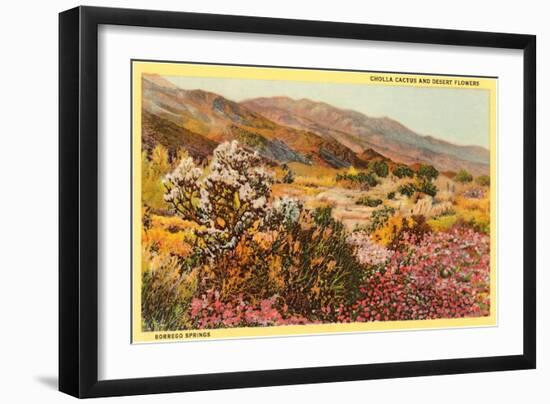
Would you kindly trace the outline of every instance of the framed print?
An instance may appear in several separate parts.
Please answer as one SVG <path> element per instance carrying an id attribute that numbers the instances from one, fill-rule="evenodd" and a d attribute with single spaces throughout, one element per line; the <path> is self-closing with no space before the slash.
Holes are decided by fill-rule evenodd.
<path id="1" fill-rule="evenodd" d="M 132 61 L 133 182 L 133 337 L 133 343 L 143 342 L 328 333 L 377 330 L 416 329 L 496 325 L 496 289 L 495 241 L 496 187 L 489 184 L 496 181 L 496 151 L 496 78 L 434 76 L 246 66 Z M 470 147 L 420 137 L 389 118 L 370 118 L 355 111 L 338 109 L 332 104 L 347 102 L 359 108 L 367 99 L 371 108 L 406 110 L 413 103 L 415 115 L 423 118 L 452 109 L 458 122 L 450 124 Z M 182 308 L 177 294 L 193 295 Z M 436 168 L 416 156 L 428 153 Z M 459 128 L 467 121 L 480 129 Z M 441 112 L 435 112 L 442 102 L 448 103 Z M 178 287 L 171 290 L 176 271 Z M 228 97 L 243 99 L 238 105 Z"/>
<path id="2" fill-rule="evenodd" d="M 60 15 L 60 390 L 78 397 L 92 397 L 535 368 L 535 36 L 169 12 L 78 7 Z"/>

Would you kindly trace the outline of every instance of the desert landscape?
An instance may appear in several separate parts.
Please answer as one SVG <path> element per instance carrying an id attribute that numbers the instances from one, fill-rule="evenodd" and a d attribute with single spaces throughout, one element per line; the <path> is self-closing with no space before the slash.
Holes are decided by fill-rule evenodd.
<path id="1" fill-rule="evenodd" d="M 489 316 L 490 308 L 490 150 L 478 145 L 459 145 L 436 137 L 420 135 L 391 117 L 374 117 L 307 98 L 296 99 L 283 95 L 259 97 L 237 102 L 208 90 L 181 88 L 163 76 L 144 73 L 142 80 L 141 140 L 142 212 L 141 310 L 143 331 L 183 330 L 302 324 L 434 319 Z"/>

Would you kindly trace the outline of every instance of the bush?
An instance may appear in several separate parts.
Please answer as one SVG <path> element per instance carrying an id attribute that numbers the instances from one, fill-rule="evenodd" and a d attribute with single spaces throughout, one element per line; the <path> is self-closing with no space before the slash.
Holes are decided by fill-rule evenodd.
<path id="1" fill-rule="evenodd" d="M 434 185 L 431 181 L 425 180 L 423 180 L 417 188 L 418 191 L 430 196 L 435 197 L 437 193 L 438 190 L 435 184 Z"/>
<path id="2" fill-rule="evenodd" d="M 356 174 L 345 173 L 343 174 L 337 174 L 336 181 L 348 181 L 352 183 L 352 184 L 356 184 L 366 189 L 377 186 L 379 183 L 375 175 L 371 173 L 360 172 Z"/>
<path id="3" fill-rule="evenodd" d="M 393 190 L 391 193 L 390 191 L 387 195 L 387 199 L 391 200 L 395 199 L 395 193 Z"/>
<path id="4" fill-rule="evenodd" d="M 328 320 L 333 319 L 336 307 L 342 304 L 350 304 L 357 296 L 358 286 L 363 278 L 364 268 L 355 257 L 353 248 L 347 242 L 348 234 L 341 223 L 333 219 L 330 207 L 317 208 L 314 212 L 302 210 L 298 221 L 289 226 L 284 230 L 278 226 L 277 237 L 269 249 L 273 252 L 271 258 L 261 254 L 261 262 L 271 261 L 270 268 L 272 279 L 278 279 L 274 292 L 281 297 L 281 304 L 286 305 L 291 315 L 303 315 L 311 319 Z"/>
<path id="5" fill-rule="evenodd" d="M 142 152 L 141 164 L 142 176 L 142 196 L 143 200 L 148 201 L 149 206 L 156 210 L 166 209 L 166 205 L 163 198 L 164 190 L 162 183 L 162 179 L 165 174 L 169 172 L 171 168 L 167 149 L 160 145 L 156 145 L 149 156 L 146 151 Z"/>
<path id="6" fill-rule="evenodd" d="M 283 177 L 283 183 L 289 184 L 294 182 L 294 175 L 292 171 L 289 171 L 285 173 Z"/>
<path id="7" fill-rule="evenodd" d="M 489 234 L 491 221 L 490 216 L 490 201 L 488 198 L 476 199 L 468 198 L 462 195 L 455 198 L 454 208 L 462 223 L 478 231 Z"/>
<path id="8" fill-rule="evenodd" d="M 384 178 L 389 174 L 389 170 L 388 165 L 385 161 L 375 161 L 371 164 L 371 168 L 374 173 L 379 177 Z"/>
<path id="9" fill-rule="evenodd" d="M 417 176 L 428 181 L 436 180 L 439 175 L 439 171 L 436 168 L 431 165 L 421 165 L 418 170 L 417 172 Z"/>
<path id="10" fill-rule="evenodd" d="M 385 206 L 372 212 L 369 225 L 366 230 L 370 233 L 383 226 L 388 222 L 389 218 L 393 216 L 395 212 L 395 208 Z"/>
<path id="11" fill-rule="evenodd" d="M 486 175 L 480 175 L 482 176 L 478 176 L 475 180 L 478 185 L 483 186 L 490 186 L 490 176 Z"/>
<path id="12" fill-rule="evenodd" d="M 193 223 L 195 240 L 193 254 L 182 263 L 182 271 L 186 272 L 199 265 L 210 264 L 211 273 L 206 276 L 200 271 L 200 288 L 205 289 L 221 287 L 230 275 L 221 264 L 227 257 L 234 254 L 234 250 L 242 239 L 249 239 L 253 230 L 267 213 L 273 176 L 257 165 L 262 161 L 257 153 L 252 154 L 239 147 L 236 141 L 229 143 L 223 143 L 214 150 L 214 154 L 206 176 L 203 169 L 196 166 L 192 158 L 188 157 L 182 159 L 174 171 L 164 177 L 164 184 L 166 189 L 164 199 L 171 206 L 173 211 L 184 220 Z"/>
<path id="13" fill-rule="evenodd" d="M 320 208 L 314 211 L 304 210 L 301 204 L 289 198 L 277 199 L 270 205 L 268 201 L 271 191 L 272 177 L 259 166 L 259 157 L 245 151 L 234 142 L 221 144 L 216 150 L 207 175 L 188 158 L 182 160 L 174 172 L 165 177 L 166 199 L 178 216 L 187 221 L 195 223 L 193 253 L 181 261 L 181 274 L 196 271 L 198 279 L 197 295 L 203 296 L 215 291 L 217 300 L 225 304 L 235 303 L 237 296 L 253 308 L 267 299 L 272 299 L 273 307 L 288 316 L 306 316 L 311 320 L 332 318 L 335 308 L 342 303 L 348 304 L 357 293 L 365 268 L 355 258 L 353 248 L 346 241 L 348 234 L 342 224 L 332 218 L 331 208 Z"/>
<path id="14" fill-rule="evenodd" d="M 406 250 L 408 246 L 407 242 L 409 241 L 411 236 L 414 236 L 419 243 L 422 240 L 424 236 L 429 235 L 432 231 L 432 229 L 428 223 L 424 215 L 414 215 L 402 219 L 402 223 L 399 229 L 395 234 L 388 246 L 391 250 L 401 251 Z"/>
<path id="15" fill-rule="evenodd" d="M 433 230 L 438 232 L 443 231 L 447 231 L 451 229 L 459 220 L 458 216 L 455 214 L 451 214 L 447 215 L 443 215 L 429 219 L 427 222 Z"/>
<path id="16" fill-rule="evenodd" d="M 283 169 L 283 177 L 282 182 L 288 184 L 293 183 L 295 179 L 295 176 L 293 171 L 289 168 L 287 164 L 282 164 L 281 168 Z"/>
<path id="17" fill-rule="evenodd" d="M 410 197 L 417 191 L 416 186 L 414 183 L 410 183 L 406 184 L 399 186 L 398 191 L 400 194 L 405 196 Z"/>
<path id="18" fill-rule="evenodd" d="M 395 176 L 399 178 L 403 178 L 407 177 L 408 178 L 412 178 L 414 174 L 413 170 L 407 166 L 403 165 L 399 165 L 394 168 L 392 172 Z"/>
<path id="19" fill-rule="evenodd" d="M 381 199 L 376 199 L 368 197 L 361 197 L 354 203 L 357 205 L 362 205 L 370 207 L 376 207 L 383 203 Z"/>
<path id="20" fill-rule="evenodd" d="M 465 170 L 462 169 L 455 175 L 454 180 L 457 182 L 463 183 L 467 183 L 472 182 L 473 178 L 473 177 L 470 173 Z"/>
<path id="21" fill-rule="evenodd" d="M 207 176 L 203 178 L 205 172 L 195 164 L 191 157 L 184 158 L 173 172 L 165 176 L 164 183 L 166 190 L 164 199 L 180 217 L 207 229 L 196 232 L 199 241 L 196 247 L 198 255 L 204 258 L 217 256 L 224 251 L 233 249 L 241 237 L 245 235 L 267 212 L 267 201 L 270 195 L 273 176 L 257 165 L 261 162 L 259 155 L 250 153 L 239 147 L 236 141 L 229 143 L 223 143 L 214 150 L 214 156 Z"/>
<path id="22" fill-rule="evenodd" d="M 180 265 L 177 259 L 169 255 L 157 254 L 150 250 L 143 253 L 153 255 L 144 260 L 145 265 L 142 272 L 141 298 L 142 326 L 143 331 L 177 330 L 185 328 L 188 324 L 188 318 L 187 313 L 190 307 L 191 298 L 196 290 L 196 274 L 192 272 L 181 276 L 180 271 Z"/>
<path id="23" fill-rule="evenodd" d="M 429 180 L 425 178 L 420 178 L 414 183 L 409 183 L 399 186 L 398 191 L 400 194 L 409 197 L 409 198 L 417 192 L 423 193 L 432 197 L 435 197 L 438 191 L 438 190 L 435 184 Z"/>
<path id="24" fill-rule="evenodd" d="M 400 249 L 404 234 L 415 234 L 420 239 L 425 234 L 431 231 L 431 229 L 427 223 L 424 216 L 420 215 L 416 215 L 405 217 L 398 214 L 388 218 L 384 223 L 374 230 L 371 234 L 371 238 L 376 242 L 384 246 L 394 250 Z"/>

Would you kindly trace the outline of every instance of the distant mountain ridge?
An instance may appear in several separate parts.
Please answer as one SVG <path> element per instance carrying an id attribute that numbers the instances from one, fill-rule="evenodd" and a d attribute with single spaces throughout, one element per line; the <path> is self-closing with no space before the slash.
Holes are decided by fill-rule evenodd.
<path id="1" fill-rule="evenodd" d="M 419 135 L 391 118 L 372 118 L 356 111 L 340 109 L 328 104 L 305 99 L 296 100 L 286 97 L 257 98 L 238 103 L 208 91 L 182 89 L 160 76 L 147 74 L 142 77 L 142 99 L 144 138 L 144 147 L 149 147 L 157 141 L 170 149 L 185 147 L 196 157 L 205 158 L 220 142 L 236 139 L 246 147 L 257 151 L 267 159 L 275 163 L 296 161 L 308 164 L 317 164 L 338 168 L 352 166 L 363 168 L 374 158 L 383 158 L 389 161 L 406 164 L 428 163 L 443 171 L 457 171 L 464 168 L 476 175 L 489 173 L 489 151 L 477 146 L 460 146 L 432 137 Z"/>
<path id="2" fill-rule="evenodd" d="M 248 108 L 259 113 L 276 122 L 283 123 L 296 128 L 306 128 L 330 135 L 337 136 L 342 136 L 342 141 L 346 143 L 351 141 L 364 148 L 372 148 L 392 159 L 406 164 L 423 163 L 431 163 L 439 169 L 446 171 L 457 171 L 462 168 L 467 169 L 476 174 L 487 173 L 489 169 L 489 151 L 483 147 L 458 145 L 430 136 L 421 136 L 403 125 L 399 122 L 387 117 L 377 118 L 369 117 L 357 111 L 340 109 L 326 103 L 303 99 L 296 100 L 288 97 L 264 97 L 247 100 L 241 103 Z"/>
<path id="3" fill-rule="evenodd" d="M 217 94 L 201 90 L 188 90 L 180 89 L 158 76 L 144 75 L 142 83 L 143 97 L 142 108 L 145 116 L 149 114 L 163 120 L 169 121 L 190 133 L 201 136 L 216 143 L 235 139 L 245 146 L 258 151 L 263 156 L 276 162 L 300 162 L 308 164 L 319 164 L 338 168 L 353 165 L 359 167 L 366 167 L 368 162 L 359 159 L 354 151 L 334 139 L 328 139 L 314 132 L 288 127 L 274 122 L 240 104 L 227 99 Z"/>

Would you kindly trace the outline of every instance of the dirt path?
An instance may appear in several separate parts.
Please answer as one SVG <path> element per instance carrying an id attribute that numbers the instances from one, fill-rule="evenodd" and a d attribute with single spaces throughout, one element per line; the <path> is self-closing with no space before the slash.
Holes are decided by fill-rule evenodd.
<path id="1" fill-rule="evenodd" d="M 376 208 L 355 204 L 359 198 L 369 196 L 373 198 L 378 198 L 383 200 L 385 205 L 391 206 L 398 211 L 407 208 L 407 202 L 398 196 L 395 200 L 389 201 L 385 196 L 388 190 L 394 189 L 395 184 L 390 184 L 383 184 L 369 191 L 345 188 L 337 186 L 330 187 L 324 186 L 317 186 L 314 188 L 306 188 L 292 184 L 278 184 L 276 191 L 277 196 L 285 196 L 301 200 L 306 208 L 313 209 L 323 206 L 330 205 L 333 209 L 332 213 L 334 218 L 342 222 L 350 232 L 358 226 L 363 226 L 369 223 L 372 213 Z"/>
<path id="2" fill-rule="evenodd" d="M 342 222 L 350 231 L 357 226 L 365 225 L 368 223 L 372 213 L 375 208 L 356 204 L 356 200 L 362 196 L 366 196 L 368 193 L 363 191 L 346 189 L 346 188 L 337 187 L 325 189 L 315 196 L 306 197 L 305 202 L 306 206 L 311 205 L 319 206 L 321 204 L 327 204 L 333 207 L 333 217 Z"/>

